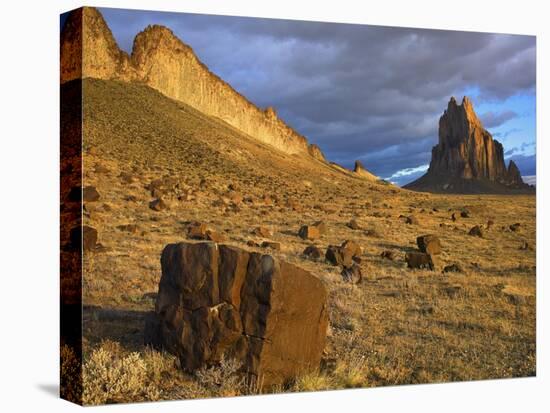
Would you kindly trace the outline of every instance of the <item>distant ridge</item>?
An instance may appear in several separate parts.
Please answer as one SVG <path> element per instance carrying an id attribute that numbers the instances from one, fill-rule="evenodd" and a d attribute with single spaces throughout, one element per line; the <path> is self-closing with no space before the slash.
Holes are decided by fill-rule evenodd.
<path id="1" fill-rule="evenodd" d="M 530 192 L 534 189 L 523 182 L 519 169 L 512 160 L 507 169 L 505 165 L 502 144 L 493 138 L 489 132 L 485 129 L 475 113 L 472 103 L 468 97 L 464 97 L 460 106 L 452 96 L 446 110 L 439 120 L 439 143 L 433 147 L 431 161 L 427 173 L 415 181 L 404 186 L 404 188 L 420 191 L 455 193 L 497 193 Z"/>
<path id="2" fill-rule="evenodd" d="M 234 127 L 260 141 L 288 154 L 303 154 L 324 161 L 324 156 L 318 147 L 310 145 L 305 137 L 299 134 L 280 119 L 273 108 L 269 107 L 263 110 L 257 107 L 236 91 L 227 83 L 211 72 L 196 56 L 191 48 L 175 36 L 172 31 L 165 27 L 156 25 L 149 26 L 135 37 L 131 56 L 119 48 L 101 13 L 93 7 L 84 7 L 70 12 L 61 35 L 61 84 L 75 79 L 88 77 L 106 80 L 118 80 L 143 83 L 157 90 L 166 96 L 187 104 L 207 115 L 219 118 Z"/>

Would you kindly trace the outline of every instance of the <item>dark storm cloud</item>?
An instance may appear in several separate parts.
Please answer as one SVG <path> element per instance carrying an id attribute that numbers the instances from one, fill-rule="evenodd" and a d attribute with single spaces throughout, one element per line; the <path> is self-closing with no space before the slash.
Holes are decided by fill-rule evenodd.
<path id="1" fill-rule="evenodd" d="M 490 128 L 497 127 L 518 116 L 516 112 L 508 110 L 501 112 L 497 113 L 490 111 L 485 113 L 481 116 L 481 120 L 485 128 Z"/>
<path id="2" fill-rule="evenodd" d="M 259 106 L 274 106 L 279 114 L 287 123 L 321 147 L 329 159 L 350 167 L 355 159 L 360 159 L 376 174 L 386 178 L 401 169 L 414 168 L 429 163 L 431 147 L 436 144 L 438 119 L 444 110 L 451 95 L 459 95 L 469 90 L 479 90 L 479 98 L 473 103 L 498 102 L 518 93 L 535 93 L 535 37 L 525 36 L 384 27 L 280 20 L 182 14 L 125 12 L 113 9 L 101 9 L 122 47 L 130 52 L 133 36 L 148 24 L 159 23 L 168 26 L 186 43 L 192 46 L 199 57 L 208 67 Z M 517 116 L 513 111 L 480 113 L 486 127 L 498 126 Z"/>

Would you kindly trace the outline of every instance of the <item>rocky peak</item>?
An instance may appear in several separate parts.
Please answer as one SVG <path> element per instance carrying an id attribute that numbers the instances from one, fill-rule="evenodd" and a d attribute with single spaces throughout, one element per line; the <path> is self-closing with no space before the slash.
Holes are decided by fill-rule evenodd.
<path id="1" fill-rule="evenodd" d="M 520 171 L 516 164 L 513 160 L 510 160 L 507 172 L 507 180 L 510 186 L 511 185 L 519 185 L 523 184 L 523 180 L 522 180 Z"/>
<path id="2" fill-rule="evenodd" d="M 413 189 L 420 188 L 424 189 L 452 191 L 454 186 L 458 191 L 469 191 L 463 188 L 470 188 L 473 192 L 486 190 L 481 188 L 493 188 L 492 183 L 506 187 L 512 187 L 524 186 L 520 173 L 516 165 L 512 163 L 506 168 L 504 160 L 503 147 L 484 127 L 475 112 L 473 102 L 466 96 L 459 105 L 455 98 L 451 97 L 445 110 L 439 121 L 439 135 L 438 144 L 432 148 L 432 157 L 428 172 L 418 180 L 405 187 Z M 483 185 L 475 184 L 484 180 Z"/>

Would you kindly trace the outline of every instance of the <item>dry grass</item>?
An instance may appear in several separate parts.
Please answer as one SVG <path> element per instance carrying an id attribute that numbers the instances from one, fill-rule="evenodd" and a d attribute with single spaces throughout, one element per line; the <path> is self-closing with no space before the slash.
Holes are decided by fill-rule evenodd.
<path id="1" fill-rule="evenodd" d="M 85 185 L 95 185 L 102 196 L 99 202 L 88 204 L 87 223 L 97 228 L 104 251 L 85 254 L 84 265 L 85 401 L 90 403 L 222 396 L 246 394 L 252 391 L 233 376 L 228 365 L 193 376 L 183 375 L 172 356 L 152 352 L 143 346 L 143 315 L 153 308 L 160 274 L 160 252 L 166 243 L 185 240 L 185 222 L 201 220 L 226 235 L 229 244 L 248 249 L 247 240 L 262 241 L 249 231 L 260 224 L 271 228 L 282 249 L 270 253 L 305 268 L 324 281 L 329 292 L 330 330 L 321 373 L 298 378 L 295 384 L 272 391 L 294 391 L 531 376 L 535 374 L 535 293 L 536 277 L 535 196 L 488 196 L 432 195 L 411 192 L 354 178 L 312 161 L 268 151 L 237 132 L 139 86 L 122 86 L 115 82 L 85 81 L 85 138 L 90 149 L 84 156 Z M 350 239 L 363 246 L 363 282 L 355 286 L 343 283 L 338 270 L 323 261 L 309 260 L 301 254 L 309 243 L 296 236 L 301 225 L 322 219 L 327 223 L 328 231 L 316 244 L 322 248 Z M 415 237 L 429 232 L 439 235 L 444 251 L 437 259 L 435 272 L 405 269 L 404 253 L 416 248 Z M 166 195 L 171 209 L 155 213 L 147 205 L 152 198 L 145 186 L 153 180 L 167 175 L 178 179 L 195 197 L 189 201 Z M 255 198 L 254 204 L 245 203 L 236 208 L 215 205 L 227 192 L 228 183 L 237 184 L 242 195 Z M 490 218 L 496 223 L 482 238 L 467 235 L 473 225 L 485 225 Z M 442 267 L 459 262 L 465 273 L 441 273 Z M 450 215 L 467 206 L 471 216 L 451 222 Z M 407 226 L 398 216 L 414 214 L 420 224 Z M 258 202 L 266 193 L 279 198 L 272 206 Z M 393 250 L 398 258 L 391 262 L 380 257 L 382 250 Z M 118 177 L 122 170 L 135 176 L 135 183 L 125 183 Z M 294 211 L 285 205 L 287 198 L 298 202 L 302 210 Z M 134 234 L 116 227 L 132 223 L 139 228 Z M 351 230 L 346 224 L 355 217 L 363 229 Z M 507 227 L 517 221 L 522 225 L 516 233 Z M 109 171 L 96 173 L 98 164 Z M 527 250 L 520 248 L 524 241 L 530 246 Z"/>

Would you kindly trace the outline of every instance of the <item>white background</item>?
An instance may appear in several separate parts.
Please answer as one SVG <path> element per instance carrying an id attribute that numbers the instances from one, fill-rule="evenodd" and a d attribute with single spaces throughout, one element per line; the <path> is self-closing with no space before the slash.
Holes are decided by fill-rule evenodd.
<path id="1" fill-rule="evenodd" d="M 0 321 L 0 410 L 7 412 L 21 411 L 60 412 L 81 409 L 57 398 L 58 378 L 58 313 L 59 309 L 58 252 L 58 192 L 59 184 L 58 101 L 59 13 L 84 5 L 76 1 L 36 1 L 7 0 L 2 3 L 0 65 L 0 143 Z M 537 297 L 538 313 L 537 378 L 434 385 L 427 385 L 198 401 L 187 401 L 111 406 L 92 409 L 115 411 L 240 411 L 252 409 L 260 411 L 409 411 L 434 412 L 497 411 L 502 412 L 549 411 L 550 375 L 548 349 L 548 282 L 548 209 L 546 180 L 548 176 L 548 151 L 541 138 L 549 135 L 548 117 L 550 113 L 548 84 L 550 80 L 548 13 L 543 0 L 489 1 L 456 0 L 452 1 L 350 1 L 236 1 L 193 0 L 177 1 L 97 1 L 88 5 L 344 22 L 527 34 L 537 34 L 537 119 L 538 277 Z"/>

